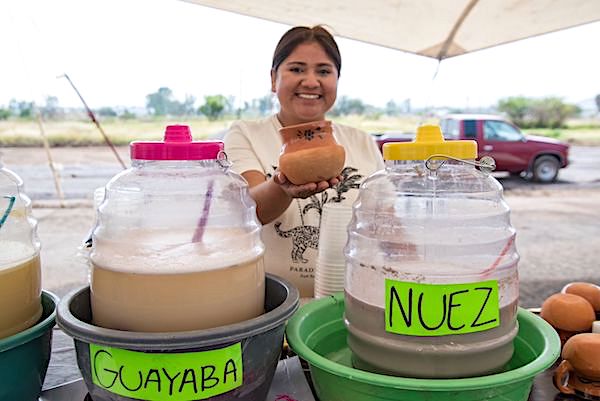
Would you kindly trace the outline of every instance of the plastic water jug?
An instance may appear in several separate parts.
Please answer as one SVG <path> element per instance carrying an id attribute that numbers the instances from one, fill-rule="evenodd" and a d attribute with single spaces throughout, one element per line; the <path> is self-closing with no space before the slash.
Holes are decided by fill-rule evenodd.
<path id="1" fill-rule="evenodd" d="M 492 163 L 485 160 L 476 163 L 477 147 L 475 141 L 445 141 L 438 126 L 420 126 L 414 142 L 385 144 L 384 149 L 385 169 L 373 174 L 362 184 L 358 198 L 354 205 L 345 252 L 347 268 L 345 286 L 345 319 L 354 367 L 386 374 L 424 378 L 452 378 L 484 375 L 500 371 L 513 354 L 513 340 L 518 330 L 516 317 L 518 298 L 518 254 L 515 247 L 515 231 L 510 223 L 509 208 L 503 198 L 501 184 L 484 170 Z"/>
<path id="2" fill-rule="evenodd" d="M 40 243 L 36 233 L 37 223 L 31 213 L 31 201 L 23 191 L 23 181 L 13 172 L 7 169 L 0 164 L 0 339 L 20 332 L 34 325 L 42 314 L 41 293 Z"/>
<path id="3" fill-rule="evenodd" d="M 265 277 L 263 260 L 264 246 L 260 238 L 260 225 L 256 217 L 254 201 L 250 198 L 247 185 L 243 178 L 229 169 L 221 141 L 193 141 L 189 127 L 180 124 L 166 127 L 164 141 L 130 143 L 132 167 L 115 176 L 106 186 L 105 197 L 97 211 L 97 224 L 92 236 L 91 265 L 91 304 L 94 324 L 108 328 L 144 332 L 168 332 L 204 329 L 240 322 L 259 316 L 264 312 Z"/>

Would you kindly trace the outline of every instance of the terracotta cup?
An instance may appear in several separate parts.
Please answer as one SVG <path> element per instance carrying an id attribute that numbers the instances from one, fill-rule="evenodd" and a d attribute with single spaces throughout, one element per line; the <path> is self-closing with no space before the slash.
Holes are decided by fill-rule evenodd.
<path id="1" fill-rule="evenodd" d="M 582 333 L 571 337 L 564 345 L 561 356 L 563 360 L 554 372 L 553 383 L 563 394 L 575 394 L 587 399 L 600 399 L 600 334 L 594 333 Z"/>
<path id="2" fill-rule="evenodd" d="M 333 134 L 331 121 L 322 120 L 291 126 L 283 127 L 279 130 L 283 143 L 279 160 L 279 169 L 292 184 L 299 185 L 314 182 L 326 181 L 337 176 L 342 172 L 345 161 L 345 152 L 343 147 L 338 144 Z"/>

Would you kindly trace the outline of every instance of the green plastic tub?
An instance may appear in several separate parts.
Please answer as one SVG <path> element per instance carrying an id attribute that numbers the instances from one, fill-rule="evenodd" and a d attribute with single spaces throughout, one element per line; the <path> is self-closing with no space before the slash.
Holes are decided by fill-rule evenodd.
<path id="1" fill-rule="evenodd" d="M 346 343 L 347 332 L 343 322 L 344 304 L 343 294 L 336 295 L 314 301 L 302 307 L 288 323 L 286 334 L 289 345 L 299 356 L 308 362 L 314 387 L 320 401 L 374 401 L 378 400 L 427 401 L 450 401 L 454 400 L 469 401 L 481 400 L 494 401 L 526 401 L 530 392 L 534 377 L 552 365 L 560 354 L 560 343 L 557 333 L 542 319 L 532 313 L 520 308 L 518 312 L 519 331 L 514 343 L 515 350 L 512 358 L 501 373 L 486 376 L 461 379 L 417 379 L 382 375 L 359 370 L 352 367 L 351 360 L 351 352 Z"/>
<path id="2" fill-rule="evenodd" d="M 59 300 L 55 295 L 43 290 L 41 298 L 43 309 L 42 315 L 38 323 L 30 328 L 9 337 L 0 340 L 0 401 L 37 401 L 40 394 L 45 377 L 51 354 L 51 347 L 52 329 L 55 323 L 56 307 Z"/>

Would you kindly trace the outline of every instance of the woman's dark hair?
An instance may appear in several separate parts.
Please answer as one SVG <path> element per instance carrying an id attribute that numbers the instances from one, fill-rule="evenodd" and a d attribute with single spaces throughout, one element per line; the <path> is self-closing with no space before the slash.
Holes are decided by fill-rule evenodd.
<path id="1" fill-rule="evenodd" d="M 276 71 L 280 65 L 294 50 L 299 44 L 314 42 L 318 43 L 332 60 L 337 70 L 339 78 L 341 70 L 341 57 L 338 46 L 333 37 L 322 25 L 317 25 L 312 27 L 298 26 L 290 29 L 282 36 L 278 43 L 274 52 L 272 66 L 273 71 Z"/>

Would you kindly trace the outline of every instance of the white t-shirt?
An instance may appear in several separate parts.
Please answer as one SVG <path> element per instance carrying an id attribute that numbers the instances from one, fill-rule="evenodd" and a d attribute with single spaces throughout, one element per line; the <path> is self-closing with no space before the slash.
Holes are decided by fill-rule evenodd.
<path id="1" fill-rule="evenodd" d="M 286 211 L 272 222 L 263 226 L 262 237 L 266 247 L 265 256 L 265 267 L 267 271 L 291 281 L 300 291 L 301 297 L 312 297 L 314 292 L 314 281 L 321 216 L 324 203 L 337 202 L 352 205 L 357 196 L 360 183 L 373 172 L 384 168 L 383 160 L 375 142 L 367 133 L 354 128 L 333 123 L 333 131 L 338 143 L 345 148 L 346 158 L 341 182 L 333 188 L 306 199 L 294 199 Z M 233 123 L 224 139 L 226 152 L 229 160 L 233 163 L 232 169 L 239 173 L 256 170 L 271 178 L 277 169 L 282 141 L 278 130 L 282 126 L 275 115 L 268 118 L 256 121 L 238 121 Z"/>

